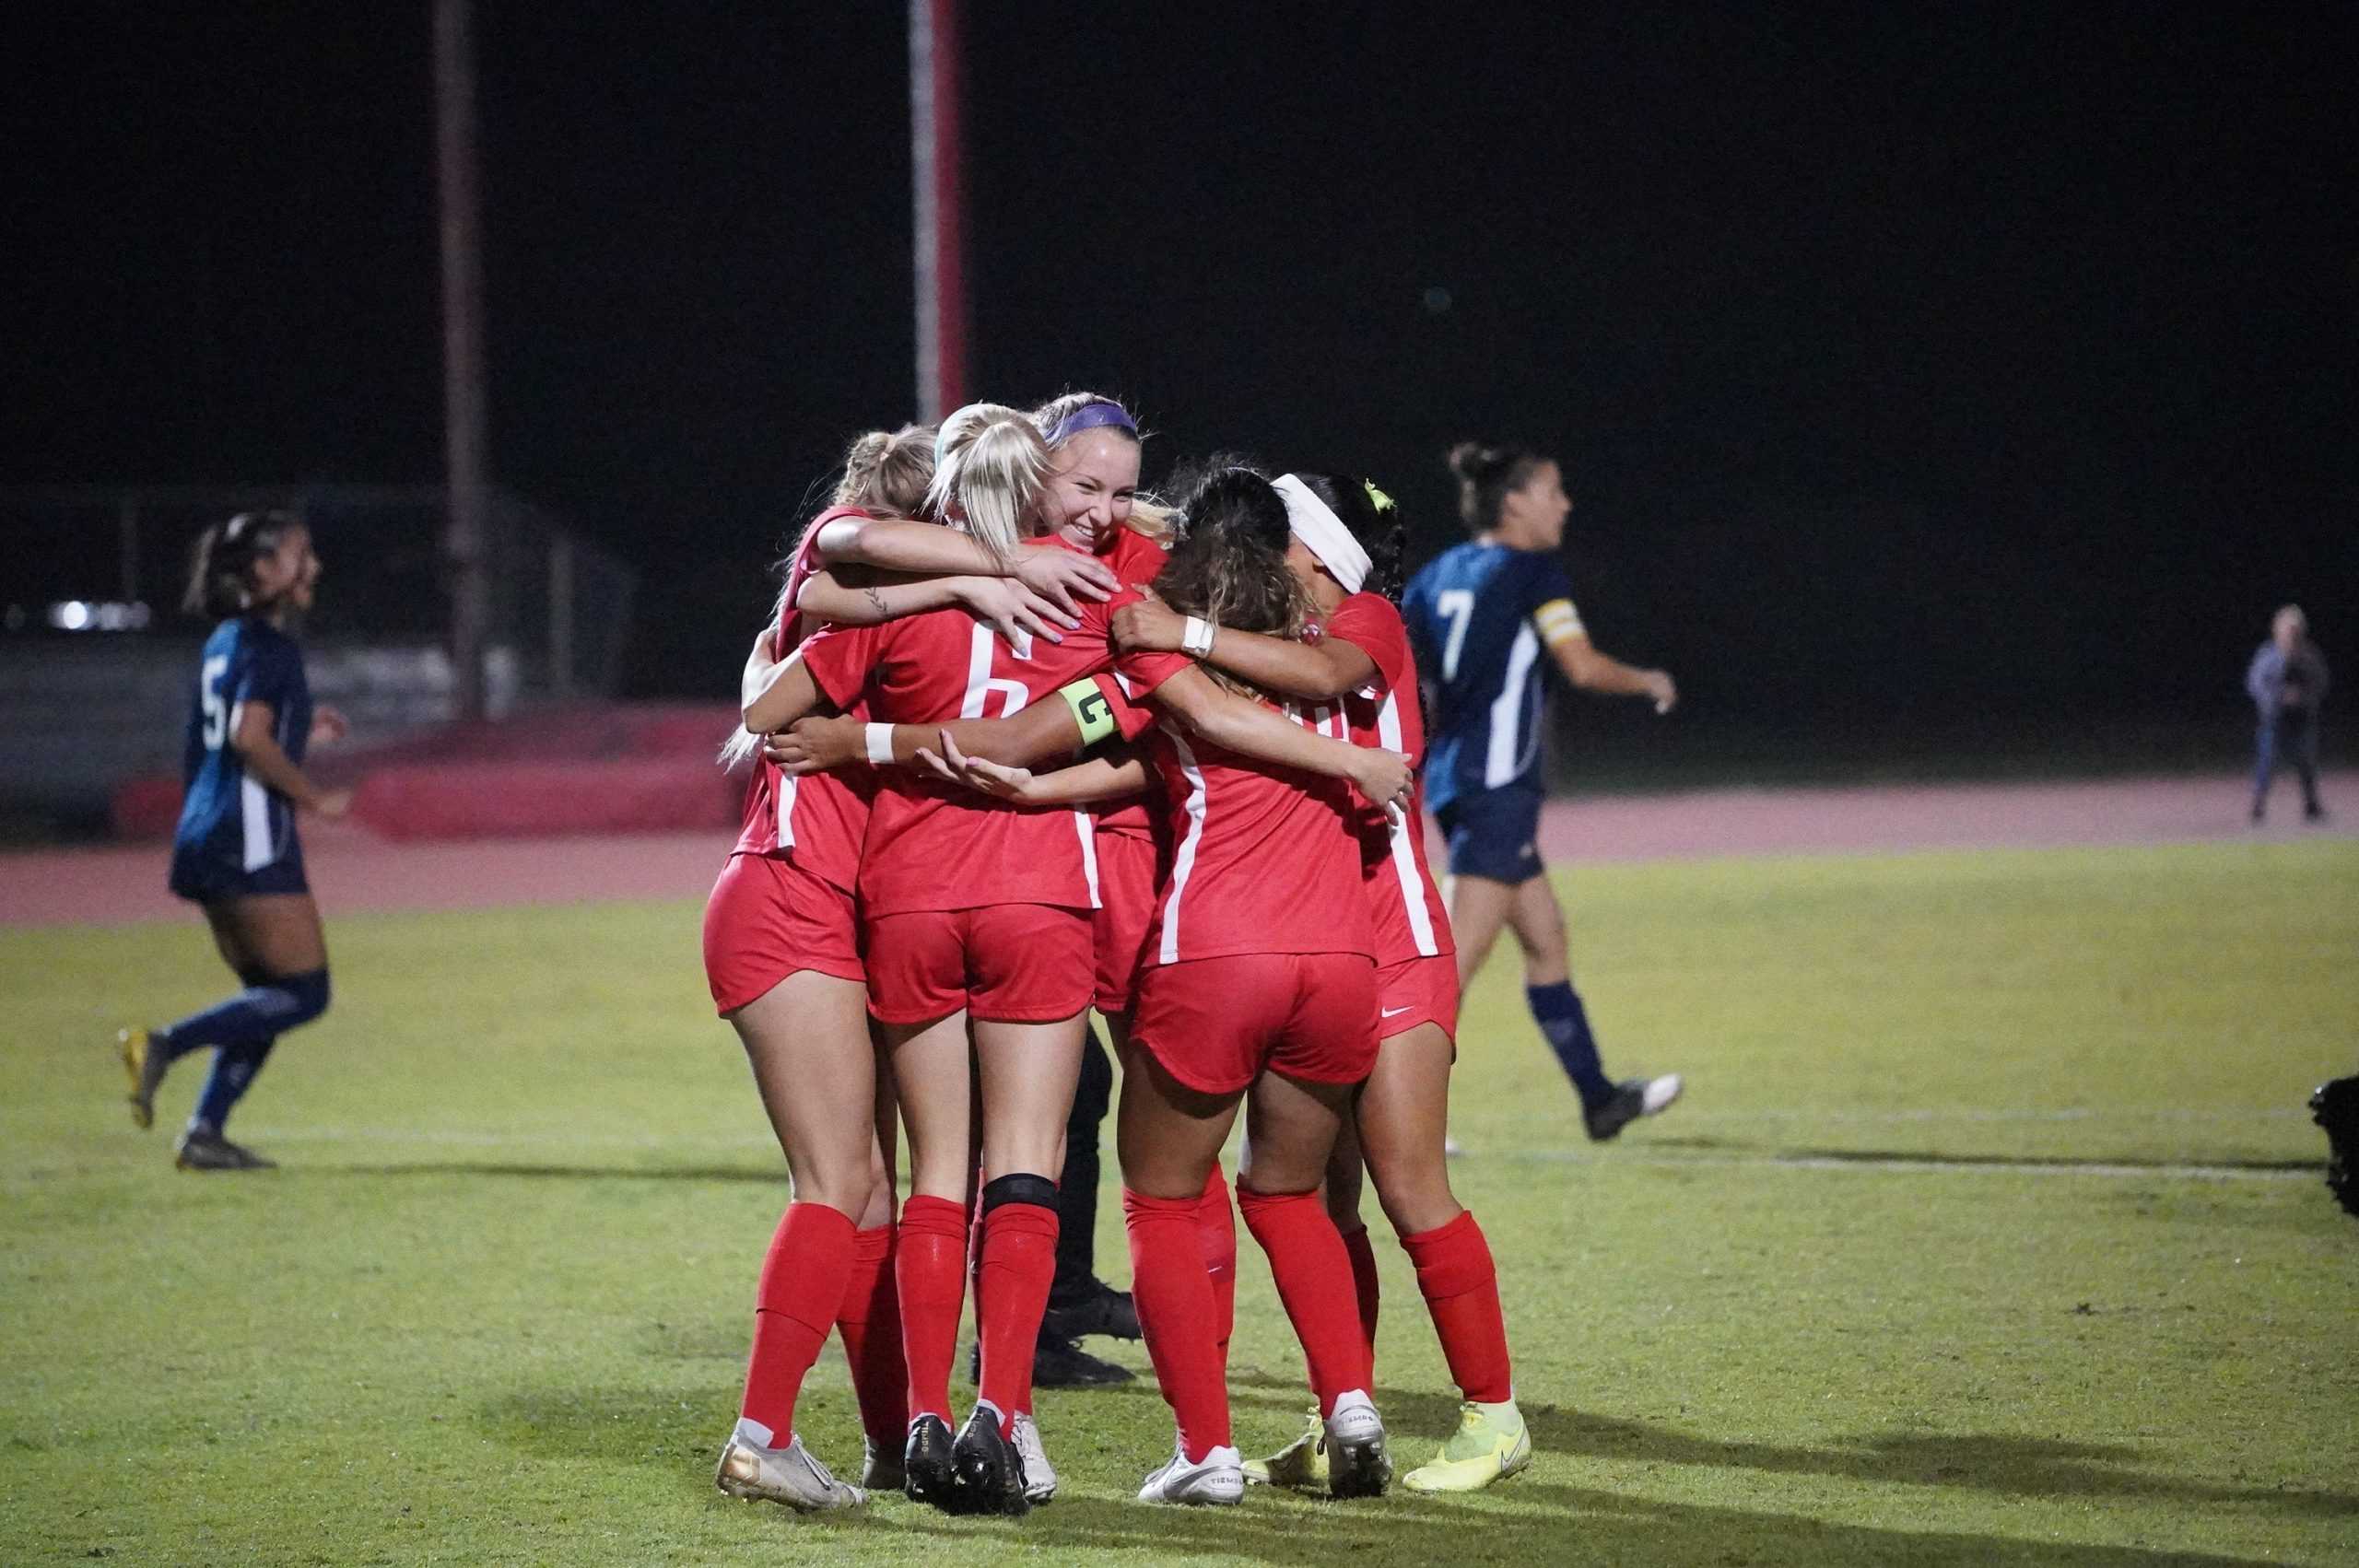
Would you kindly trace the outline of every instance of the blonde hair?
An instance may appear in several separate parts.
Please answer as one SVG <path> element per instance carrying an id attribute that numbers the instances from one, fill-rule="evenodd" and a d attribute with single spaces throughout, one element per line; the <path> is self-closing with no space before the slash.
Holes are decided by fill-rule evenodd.
<path id="1" fill-rule="evenodd" d="M 956 508 L 957 524 L 996 556 L 1008 556 L 1025 536 L 1045 494 L 1051 461 L 1037 426 L 1020 411 L 995 404 L 973 404 L 957 410 L 944 421 L 935 442 L 935 470 L 923 504 L 929 515 L 950 521 Z"/>
<path id="2" fill-rule="evenodd" d="M 1144 492 L 1135 493 L 1126 527 L 1168 549 L 1179 536 L 1182 519 L 1178 509 Z M 1120 400 L 1089 391 L 1075 391 L 1052 398 L 1033 410 L 1030 418 L 1046 441 L 1072 415 L 1093 405 L 1105 404 L 1130 414 Z M 1145 431 L 1116 425 L 1090 427 L 1094 428 L 1111 428 L 1140 445 L 1144 440 Z"/>
<path id="3" fill-rule="evenodd" d="M 908 518 L 916 517 L 933 476 L 935 430 L 930 427 L 908 425 L 896 431 L 872 430 L 854 439 L 845 456 L 842 474 L 832 497 L 835 506 L 856 506 L 878 514 Z"/>

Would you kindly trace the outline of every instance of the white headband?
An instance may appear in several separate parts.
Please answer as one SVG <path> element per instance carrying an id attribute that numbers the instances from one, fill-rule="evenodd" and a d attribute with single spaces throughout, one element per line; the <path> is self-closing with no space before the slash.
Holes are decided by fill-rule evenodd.
<path id="1" fill-rule="evenodd" d="M 1371 568 L 1371 557 L 1341 520 L 1300 478 L 1289 473 L 1273 482 L 1286 506 L 1291 531 L 1348 593 L 1358 593 Z"/>

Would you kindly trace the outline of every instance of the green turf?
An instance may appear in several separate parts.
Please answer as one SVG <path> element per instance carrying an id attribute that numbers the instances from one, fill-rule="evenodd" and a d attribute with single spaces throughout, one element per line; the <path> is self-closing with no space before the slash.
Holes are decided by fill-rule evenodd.
<path id="1" fill-rule="evenodd" d="M 1579 977 L 1615 1066 L 1686 1071 L 1688 1100 L 1602 1152 L 1590 1147 L 1502 960 L 1470 998 L 1455 1129 L 1472 1150 L 1454 1175 L 1493 1239 L 1540 1457 L 1527 1475 L 1485 1496 L 1332 1504 L 1258 1492 L 1233 1512 L 1153 1511 L 1127 1501 L 1171 1431 L 1153 1387 L 1043 1396 L 1041 1421 L 1066 1493 L 1024 1523 L 953 1521 L 889 1498 L 864 1517 L 816 1522 L 719 1498 L 709 1471 L 734 1410 L 755 1266 L 785 1194 L 737 1049 L 703 999 L 691 905 L 335 919 L 336 1010 L 283 1047 L 238 1123 L 288 1168 L 263 1177 L 189 1177 L 169 1168 L 169 1131 L 132 1132 L 105 1040 L 118 1021 L 184 1011 L 223 989 L 197 924 L 0 933 L 0 1561 L 206 1563 L 1000 1562 L 1885 1563 L 2359 1560 L 2359 1234 L 2315 1178 L 2324 1142 L 2299 1107 L 2313 1082 L 2359 1065 L 2359 844 L 2321 841 L 2153 849 L 1654 864 L 1567 873 Z M 1453 1415 L 1445 1373 L 1399 1252 L 1385 1242 L 1379 1397 L 1403 1452 L 1416 1458 Z M 1274 1446 L 1299 1419 L 1299 1360 L 1249 1242 L 1236 1360 L 1240 1442 Z M 831 1461 L 856 1456 L 856 1414 L 832 1348 L 804 1406 L 803 1431 Z M 1100 1258 L 1126 1276 L 1118 1211 L 1101 1208 Z M 185 1114 L 202 1068 L 167 1084 L 164 1120 Z"/>

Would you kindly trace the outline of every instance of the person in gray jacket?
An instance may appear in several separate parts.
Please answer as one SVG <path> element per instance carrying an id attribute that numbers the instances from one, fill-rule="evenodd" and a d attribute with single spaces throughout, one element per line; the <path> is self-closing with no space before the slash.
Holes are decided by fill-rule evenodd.
<path id="1" fill-rule="evenodd" d="M 2284 605 L 2274 614 L 2271 638 L 2259 645 L 2249 664 L 2245 685 L 2257 705 L 2259 720 L 2250 817 L 2255 824 L 2263 821 L 2273 773 L 2280 758 L 2293 766 L 2302 786 L 2306 819 L 2317 823 L 2326 815 L 2318 791 L 2318 716 L 2330 683 L 2326 661 L 2308 635 L 2306 617 L 2297 605 Z"/>

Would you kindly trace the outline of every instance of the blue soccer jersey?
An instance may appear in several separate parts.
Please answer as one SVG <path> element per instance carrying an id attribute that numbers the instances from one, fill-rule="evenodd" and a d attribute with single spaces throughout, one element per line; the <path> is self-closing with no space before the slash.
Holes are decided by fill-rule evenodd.
<path id="1" fill-rule="evenodd" d="M 299 649 L 282 630 L 256 617 L 225 620 L 207 638 L 204 649 L 184 743 L 184 802 L 175 840 L 176 882 L 192 868 L 209 882 L 248 876 L 285 860 L 299 861 L 292 802 L 251 775 L 229 741 L 249 703 L 266 703 L 273 712 L 273 736 L 290 759 L 300 765 L 308 743 L 313 710 Z"/>
<path id="2" fill-rule="evenodd" d="M 1539 790 L 1543 644 L 1581 631 L 1567 576 L 1556 555 L 1474 541 L 1456 545 L 1418 572 L 1403 592 L 1402 609 L 1414 646 L 1417 665 L 1437 698 L 1428 711 L 1429 743 L 1426 778 L 1426 802 L 1438 813 L 1466 794 L 1513 787 Z"/>

